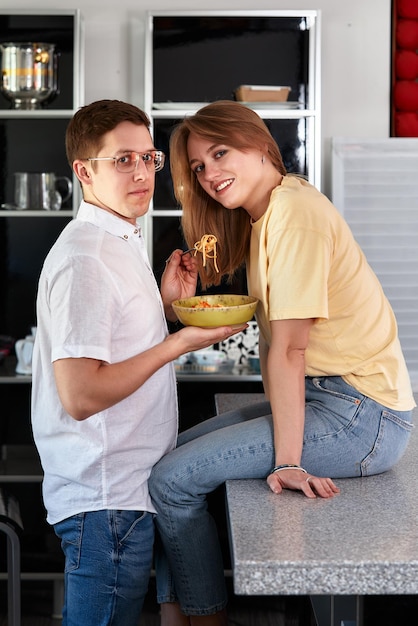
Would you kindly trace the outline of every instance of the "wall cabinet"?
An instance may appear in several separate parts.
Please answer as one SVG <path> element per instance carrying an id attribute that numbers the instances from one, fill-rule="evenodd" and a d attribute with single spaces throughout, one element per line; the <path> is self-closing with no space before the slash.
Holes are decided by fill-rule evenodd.
<path id="1" fill-rule="evenodd" d="M 145 219 L 144 228 L 150 256 L 157 277 L 173 248 L 183 244 L 179 227 L 181 213 L 174 199 L 170 175 L 168 142 L 172 129 L 185 115 L 192 113 L 211 101 L 223 99 L 234 99 L 234 90 L 242 84 L 291 86 L 291 91 L 287 103 L 249 103 L 265 121 L 280 146 L 288 172 L 302 173 L 314 184 L 320 188 L 321 165 L 320 144 L 320 15 L 317 10 L 262 11 L 157 11 L 148 13 L 145 31 L 145 63 L 143 97 L 143 106 L 151 118 L 155 145 L 168 155 L 168 164 L 157 176 L 153 205 Z"/>
<path id="2" fill-rule="evenodd" d="M 18 339 L 30 333 L 31 326 L 35 326 L 35 301 L 38 278 L 45 256 L 63 228 L 73 217 L 80 201 L 80 190 L 65 157 L 65 133 L 67 125 L 74 113 L 83 103 L 83 63 L 82 22 L 79 10 L 0 10 L 0 44 L 46 43 L 55 44 L 58 88 L 57 93 L 38 108 L 18 108 L 0 91 L 0 334 Z M 63 560 L 58 540 L 46 522 L 41 493 L 42 470 L 33 443 L 30 421 L 30 377 L 14 375 L 16 361 L 11 357 L 0 364 L 0 397 L 3 407 L 0 422 L 0 481 L 19 499 L 24 527 L 22 538 L 22 579 L 41 580 L 45 578 L 62 582 Z M 66 176 L 73 182 L 73 194 L 58 210 L 45 210 L 36 205 L 22 210 L 15 207 L 14 181 L 16 172 L 53 172 L 57 177 Z M 3 558 L 1 558 L 0 581 L 5 579 Z M 23 66 L 16 66 L 10 71 L 23 72 Z M 3 45 L 1 56 L 3 62 L 5 54 Z"/>
<path id="3" fill-rule="evenodd" d="M 79 186 L 67 162 L 65 151 L 65 133 L 66 127 L 75 110 L 82 104 L 84 84 L 83 72 L 82 20 L 79 10 L 48 11 L 0 10 L 0 44 L 36 42 L 55 44 L 58 88 L 57 94 L 39 108 L 33 109 L 16 109 L 8 97 L 0 92 L 0 278 L 1 303 L 0 308 L 0 334 L 6 334 L 16 338 L 27 335 L 35 321 L 34 303 L 38 276 L 44 257 L 66 223 L 73 217 L 80 200 Z M 57 176 L 66 176 L 73 181 L 73 192 L 68 201 L 64 203 L 59 211 L 48 211 L 34 205 L 25 210 L 15 210 L 14 205 L 15 196 L 14 186 L 16 172 L 51 172 Z M 23 72 L 22 67 L 16 67 L 12 72 Z M 1 55 L 3 64 L 5 56 L 4 51 Z"/>

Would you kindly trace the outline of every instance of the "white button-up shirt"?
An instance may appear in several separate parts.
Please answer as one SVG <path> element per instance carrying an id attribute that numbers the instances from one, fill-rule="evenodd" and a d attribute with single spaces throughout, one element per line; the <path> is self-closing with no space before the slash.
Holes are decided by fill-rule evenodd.
<path id="1" fill-rule="evenodd" d="M 76 218 L 67 225 L 46 258 L 39 281 L 37 301 L 37 332 L 32 364 L 32 423 L 34 436 L 44 471 L 43 492 L 48 522 L 53 524 L 79 512 L 108 509 L 140 510 L 155 511 L 149 496 L 147 482 L 152 466 L 176 444 L 178 416 L 175 371 L 172 363 L 163 366 L 136 391 L 121 402 L 82 421 L 77 421 L 67 414 L 58 397 L 52 363 L 57 359 L 87 357 L 110 363 L 119 362 L 144 351 L 164 340 L 168 332 L 159 290 L 151 268 L 140 228 L 88 203 L 82 202 Z"/>

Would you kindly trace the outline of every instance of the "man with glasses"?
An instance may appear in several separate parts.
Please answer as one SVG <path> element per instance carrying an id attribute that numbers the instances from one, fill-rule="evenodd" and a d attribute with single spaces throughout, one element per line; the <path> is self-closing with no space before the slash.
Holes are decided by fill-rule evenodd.
<path id="1" fill-rule="evenodd" d="M 32 364 L 32 427 L 44 471 L 43 492 L 48 522 L 53 525 L 65 555 L 65 596 L 62 626 L 137 626 L 147 589 L 152 561 L 155 510 L 148 494 L 148 479 L 152 466 L 176 444 L 177 426 L 176 378 L 172 362 L 182 354 L 217 343 L 240 330 L 227 327 L 208 329 L 188 327 L 169 335 L 166 320 L 175 321 L 171 301 L 194 295 L 197 281 L 197 259 L 176 249 L 170 257 L 159 290 L 147 255 L 139 220 L 147 211 L 154 191 L 155 174 L 164 166 L 164 154 L 154 146 L 146 114 L 133 105 L 115 100 L 102 100 L 81 108 L 69 123 L 66 135 L 67 158 L 81 185 L 83 198 L 76 218 L 66 226 L 46 258 L 39 281 L 37 299 L 37 331 Z"/>

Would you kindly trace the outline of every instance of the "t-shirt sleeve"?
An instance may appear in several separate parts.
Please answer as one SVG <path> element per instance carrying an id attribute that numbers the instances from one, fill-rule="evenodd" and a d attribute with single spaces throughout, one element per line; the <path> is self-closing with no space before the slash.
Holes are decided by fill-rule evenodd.
<path id="1" fill-rule="evenodd" d="M 300 226 L 294 228 L 278 229 L 269 234 L 267 251 L 268 273 L 267 282 L 269 286 L 268 304 L 269 305 L 269 320 L 319 318 L 328 318 L 328 278 L 331 261 L 331 241 L 322 233 L 312 229 L 306 229 Z"/>

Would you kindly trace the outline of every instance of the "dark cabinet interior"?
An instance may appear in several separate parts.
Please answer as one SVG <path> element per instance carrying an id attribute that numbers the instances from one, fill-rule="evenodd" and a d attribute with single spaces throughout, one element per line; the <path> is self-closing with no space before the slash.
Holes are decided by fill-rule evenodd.
<path id="1" fill-rule="evenodd" d="M 58 80 L 59 88 L 57 96 L 46 102 L 42 109 L 69 110 L 73 109 L 74 95 L 74 83 L 73 79 L 74 61 L 74 44 L 75 18 L 74 14 L 46 14 L 40 15 L 23 12 L 10 13 L 0 12 L 0 43 L 12 42 L 16 43 L 39 42 L 55 44 L 58 60 Z M 11 109 L 11 102 L 1 93 L 0 104 L 0 109 Z"/>
<path id="2" fill-rule="evenodd" d="M 235 15 L 221 15 L 181 16 L 177 15 L 155 16 L 153 34 L 153 57 L 154 75 L 153 84 L 154 102 L 176 101 L 191 102 L 208 102 L 221 99 L 233 99 L 235 89 L 242 84 L 291 86 L 290 100 L 298 101 L 306 108 L 309 60 L 309 43 L 310 33 L 307 16 L 294 16 L 252 15 L 239 12 Z"/>
<path id="3" fill-rule="evenodd" d="M 14 203 L 14 172 L 53 172 L 58 176 L 72 177 L 72 172 L 66 158 L 65 149 L 65 133 L 69 118 L 42 118 L 30 119 L 26 118 L 14 119 L 2 119 L 0 114 L 0 135 L 1 157 L 3 165 L 1 173 L 0 196 L 1 203 Z M 62 205 L 62 209 L 72 209 L 71 199 Z"/>
<path id="4" fill-rule="evenodd" d="M 1 294 L 0 305 L 0 335 L 10 336 L 16 339 L 30 334 L 30 327 L 36 325 L 35 308 L 35 302 L 38 278 L 45 257 L 51 246 L 70 218 L 66 217 L 43 218 L 33 217 L 2 217 L 0 212 L 0 290 Z"/>

